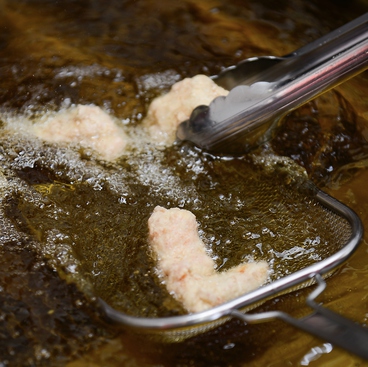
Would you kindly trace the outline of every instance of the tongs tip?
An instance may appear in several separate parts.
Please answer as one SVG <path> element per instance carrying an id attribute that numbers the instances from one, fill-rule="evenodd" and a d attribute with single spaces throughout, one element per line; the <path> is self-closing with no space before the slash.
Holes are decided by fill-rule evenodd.
<path id="1" fill-rule="evenodd" d="M 186 120 L 179 124 L 176 134 L 177 138 L 182 141 L 191 141 L 195 143 L 199 143 L 201 139 L 197 142 L 198 138 L 198 134 L 204 131 L 211 126 L 211 120 L 208 118 L 209 106 L 204 105 L 200 105 L 195 108 L 192 112 L 190 118 Z"/>

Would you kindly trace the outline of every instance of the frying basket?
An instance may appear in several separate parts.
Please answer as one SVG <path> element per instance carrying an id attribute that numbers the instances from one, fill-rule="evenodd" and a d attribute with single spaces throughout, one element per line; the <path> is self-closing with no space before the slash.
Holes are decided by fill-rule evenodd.
<path id="1" fill-rule="evenodd" d="M 158 333 L 164 336 L 166 341 L 173 342 L 178 342 L 210 330 L 222 324 L 233 317 L 239 318 L 248 323 L 261 322 L 279 318 L 321 338 L 325 339 L 362 357 L 368 359 L 368 329 L 354 323 L 318 305 L 314 300 L 323 290 L 325 286 L 323 279 L 329 276 L 351 256 L 359 244 L 363 234 L 363 226 L 357 214 L 347 206 L 316 187 L 306 176 L 294 173 L 290 175 L 290 163 L 282 164 L 277 159 L 270 163 L 262 163 L 262 169 L 268 178 L 278 176 L 282 177 L 281 181 L 288 189 L 285 195 L 291 200 L 304 200 L 311 213 L 318 216 L 317 220 L 320 226 L 326 227 L 333 235 L 330 241 L 334 241 L 333 253 L 326 257 L 294 272 L 271 281 L 267 284 L 257 289 L 218 306 L 202 312 L 177 316 L 163 317 L 139 317 L 127 314 L 115 309 L 100 299 L 100 303 L 108 320 L 114 324 L 130 327 L 143 332 Z M 303 319 L 295 319 L 282 312 L 270 312 L 258 314 L 247 314 L 250 310 L 254 309 L 274 297 L 307 287 L 317 282 L 317 289 L 308 297 L 307 302 L 313 309 L 313 313 Z M 261 207 L 265 210 L 269 210 L 268 206 L 263 207 L 264 203 L 271 202 L 270 195 L 275 195 L 275 190 L 271 189 L 269 194 L 263 194 L 266 190 L 255 185 L 260 197 L 256 205 Z M 359 339 L 359 343 L 347 341 L 347 334 L 351 340 Z M 287 212 L 287 205 L 281 204 L 284 208 Z M 302 219 L 305 213 L 299 213 Z"/>

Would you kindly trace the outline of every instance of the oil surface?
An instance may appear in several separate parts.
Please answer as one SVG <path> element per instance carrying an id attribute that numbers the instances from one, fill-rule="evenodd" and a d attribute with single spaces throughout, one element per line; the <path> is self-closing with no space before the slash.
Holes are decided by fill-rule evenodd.
<path id="1" fill-rule="evenodd" d="M 289 1 L 186 1 L 150 1 L 24 0 L 15 2 L 0 0 L 0 100 L 2 125 L 0 134 L 1 188 L 1 273 L 0 364 L 7 366 L 235 366 L 364 365 L 359 359 L 280 322 L 248 326 L 232 321 L 212 331 L 175 344 L 166 344 L 105 323 L 94 299 L 99 295 L 119 309 L 144 316 L 169 315 L 185 312 L 170 297 L 157 279 L 147 243 L 147 219 L 155 205 L 176 206 L 192 210 L 199 220 L 202 237 L 216 259 L 219 269 L 225 269 L 242 260 L 264 258 L 272 262 L 275 278 L 330 255 L 333 229 L 323 228 L 313 210 L 309 220 L 317 228 L 312 236 L 303 235 L 301 221 L 289 222 L 278 214 L 285 203 L 273 203 L 267 216 L 261 216 L 258 202 L 249 210 L 250 202 L 261 192 L 290 186 L 283 175 L 259 176 L 252 159 L 262 153 L 236 159 L 219 159 L 188 145 L 177 145 L 163 150 L 149 144 L 140 146 L 113 164 L 99 161 L 92 152 L 81 148 L 46 144 L 31 138 L 23 127 L 47 113 L 77 103 L 97 105 L 119 119 L 119 123 L 130 131 L 138 130 L 149 103 L 155 96 L 166 91 L 177 80 L 200 73 L 211 75 L 247 57 L 266 54 L 283 55 L 367 11 L 368 5 L 362 1 L 345 2 Z M 367 222 L 366 165 L 368 153 L 367 134 L 367 79 L 362 75 L 289 115 L 273 142 L 262 148 L 266 154 L 288 155 L 305 169 L 313 181 L 350 206 Z M 367 323 L 367 249 L 365 241 L 345 266 L 329 280 L 327 290 L 321 298 L 325 305 L 360 323 Z M 260 310 L 283 309 L 298 317 L 308 312 L 304 302 L 309 290 L 301 290 L 265 303 Z M 290 239 L 288 225 L 294 228 L 292 243 L 284 246 Z M 308 205 L 290 211 L 306 211 Z M 281 196 L 294 196 L 286 190 Z M 146 293 L 154 295 L 147 302 Z"/>

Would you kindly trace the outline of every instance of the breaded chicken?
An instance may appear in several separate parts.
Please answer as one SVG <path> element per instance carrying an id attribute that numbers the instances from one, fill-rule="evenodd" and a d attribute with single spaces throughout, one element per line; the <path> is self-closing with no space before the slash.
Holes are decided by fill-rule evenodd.
<path id="1" fill-rule="evenodd" d="M 200 105 L 209 105 L 213 99 L 219 96 L 226 96 L 229 92 L 216 84 L 208 77 L 204 75 L 197 75 L 192 78 L 186 78 L 174 84 L 168 93 L 153 100 L 149 107 L 144 123 L 147 126 L 154 141 L 167 145 L 173 143 L 175 139 L 175 135 L 178 125 L 189 118 L 191 113 L 194 108 Z"/>
<path id="2" fill-rule="evenodd" d="M 98 155 L 102 159 L 110 161 L 114 160 L 120 156 L 124 151 L 128 143 L 128 138 L 122 128 L 118 126 L 112 118 L 99 107 L 91 105 L 79 105 L 60 112 L 44 121 L 36 123 L 33 127 L 33 133 L 40 138 L 49 142 L 79 144 L 84 147 L 93 149 Z"/>
<path id="3" fill-rule="evenodd" d="M 149 231 L 149 240 L 153 251 L 157 258 L 157 266 L 163 278 L 169 292 L 190 312 L 199 312 L 221 304 L 257 288 L 266 282 L 269 266 L 265 261 L 240 264 L 224 272 L 216 272 L 214 260 L 206 252 L 204 244 L 199 237 L 197 224 L 195 216 L 189 211 L 176 208 L 168 209 L 157 206 L 148 221 Z"/>

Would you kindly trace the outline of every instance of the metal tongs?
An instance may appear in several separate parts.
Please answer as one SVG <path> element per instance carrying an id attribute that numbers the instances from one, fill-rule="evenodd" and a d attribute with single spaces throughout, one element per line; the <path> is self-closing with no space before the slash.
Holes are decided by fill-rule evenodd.
<path id="1" fill-rule="evenodd" d="M 256 57 L 245 60 L 235 67 L 231 67 L 213 78 L 216 83 L 230 91 L 228 96 L 215 98 L 209 106 L 199 106 L 193 110 L 190 119 L 181 123 L 177 129 L 177 139 L 190 141 L 202 148 L 212 152 L 237 154 L 246 152 L 258 146 L 273 137 L 275 130 L 283 116 L 321 94 L 356 75 L 368 68 L 368 13 L 367 13 L 315 41 L 283 57 Z"/>

